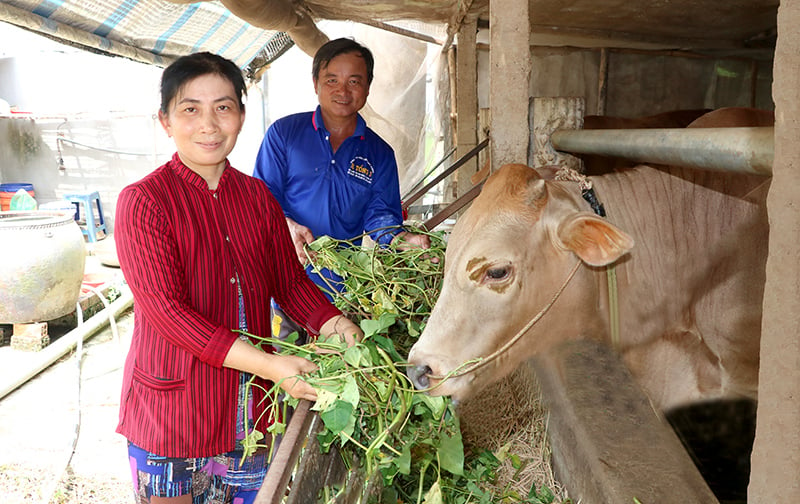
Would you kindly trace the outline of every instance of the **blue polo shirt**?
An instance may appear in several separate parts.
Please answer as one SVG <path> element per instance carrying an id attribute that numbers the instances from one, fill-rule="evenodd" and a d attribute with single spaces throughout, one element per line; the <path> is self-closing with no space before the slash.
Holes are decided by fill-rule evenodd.
<path id="1" fill-rule="evenodd" d="M 381 228 L 403 225 L 397 166 L 393 149 L 371 129 L 359 114 L 354 134 L 345 140 L 334 153 L 329 141 L 330 135 L 323 122 L 319 105 L 315 111 L 289 115 L 274 122 L 267 131 L 257 157 L 253 176 L 264 181 L 280 204 L 286 216 L 310 229 L 315 238 L 326 235 L 341 240 L 350 240 L 368 231 L 372 239 L 381 244 L 388 244 L 402 229 L 395 227 L 387 230 Z M 307 267 L 307 271 L 312 280 L 327 291 L 328 285 Z M 325 270 L 322 274 L 340 288 L 338 276 Z M 360 238 L 354 242 L 360 244 Z"/>
<path id="2" fill-rule="evenodd" d="M 371 129 L 359 114 L 354 134 L 343 142 L 335 153 L 331 148 L 328 131 L 323 123 L 320 108 L 314 111 L 290 115 L 275 121 L 267 131 L 258 154 L 253 175 L 265 181 L 288 217 L 311 230 L 315 237 L 327 235 L 340 240 L 351 239 L 367 231 L 377 243 L 388 244 L 401 229 L 375 231 L 383 227 L 403 225 L 397 166 L 393 149 Z"/>

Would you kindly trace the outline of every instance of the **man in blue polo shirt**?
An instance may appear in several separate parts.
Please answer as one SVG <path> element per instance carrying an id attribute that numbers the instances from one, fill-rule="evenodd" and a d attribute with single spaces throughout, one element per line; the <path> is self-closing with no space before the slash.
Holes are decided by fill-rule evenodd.
<path id="1" fill-rule="evenodd" d="M 304 265 L 307 261 L 303 246 L 320 236 L 327 235 L 337 239 L 352 239 L 366 232 L 378 243 L 384 245 L 397 239 L 400 247 L 430 247 L 428 235 L 410 233 L 399 227 L 403 223 L 397 167 L 393 149 L 368 126 L 359 112 L 366 102 L 373 76 L 374 60 L 370 50 L 351 39 L 341 38 L 325 43 L 315 54 L 312 69 L 313 81 L 319 104 L 315 111 L 295 114 L 277 120 L 268 129 L 259 151 L 253 175 L 265 181 L 283 209 L 299 259 Z M 313 280 L 327 290 L 326 284 L 314 274 L 310 274 Z"/>

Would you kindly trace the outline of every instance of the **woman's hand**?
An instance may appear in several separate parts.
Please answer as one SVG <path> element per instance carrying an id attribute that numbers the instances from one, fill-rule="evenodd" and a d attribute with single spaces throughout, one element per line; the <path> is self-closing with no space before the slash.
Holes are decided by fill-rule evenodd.
<path id="1" fill-rule="evenodd" d="M 298 399 L 305 399 L 311 401 L 316 401 L 317 397 L 315 389 L 301 378 L 303 376 L 316 370 L 317 366 L 309 360 L 296 356 L 286 355 L 288 356 L 273 356 L 277 359 L 273 365 L 270 373 L 271 377 L 263 377 L 271 380 L 276 383 L 287 393 L 291 396 Z"/>
<path id="2" fill-rule="evenodd" d="M 276 383 L 291 396 L 295 398 L 315 401 L 317 396 L 313 387 L 301 379 L 302 376 L 317 369 L 316 364 L 302 357 L 271 354 L 267 353 L 243 340 L 237 338 L 229 350 L 223 363 L 224 366 L 257 375 L 265 379 Z"/>

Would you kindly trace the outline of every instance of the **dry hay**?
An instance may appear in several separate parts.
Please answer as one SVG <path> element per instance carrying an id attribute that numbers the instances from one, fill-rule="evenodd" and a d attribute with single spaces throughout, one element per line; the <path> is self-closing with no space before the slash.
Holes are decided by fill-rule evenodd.
<path id="1" fill-rule="evenodd" d="M 498 478 L 494 486 L 498 488 L 509 488 L 524 496 L 534 485 L 538 492 L 544 485 L 555 494 L 556 502 L 562 502 L 568 498 L 566 491 L 554 476 L 551 461 L 551 450 L 546 436 L 547 414 L 541 400 L 541 393 L 534 371 L 529 365 L 523 364 L 514 373 L 484 389 L 475 397 L 463 402 L 459 407 L 465 450 L 472 451 L 486 449 L 496 453 L 516 455 L 522 462 L 522 469 L 515 468 L 510 457 L 505 457 L 497 472 Z"/>

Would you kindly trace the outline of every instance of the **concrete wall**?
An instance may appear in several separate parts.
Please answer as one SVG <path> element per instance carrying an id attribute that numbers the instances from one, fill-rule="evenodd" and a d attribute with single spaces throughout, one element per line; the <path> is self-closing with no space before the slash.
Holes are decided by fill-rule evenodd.
<path id="1" fill-rule="evenodd" d="M 774 94 L 776 107 L 774 167 L 767 203 L 770 224 L 769 255 L 767 261 L 762 326 L 756 436 L 751 461 L 752 467 L 748 497 L 750 503 L 800 502 L 800 429 L 800 401 L 797 396 L 800 385 L 800 266 L 798 248 L 800 241 L 800 194 L 797 189 L 800 178 L 800 151 L 797 146 L 800 128 L 800 91 L 797 80 L 800 75 L 800 55 L 797 49 L 800 44 L 800 6 L 795 2 L 781 2 L 778 12 L 778 37 L 775 58 L 775 73 Z"/>
<path id="2" fill-rule="evenodd" d="M 677 109 L 717 108 L 729 106 L 751 106 L 751 96 L 755 95 L 755 107 L 772 110 L 774 106 L 771 97 L 772 61 L 756 61 L 739 58 L 704 58 L 669 55 L 659 52 L 646 53 L 609 51 L 606 115 L 628 117 L 644 116 Z M 584 97 L 587 114 L 593 114 L 597 107 L 598 72 L 600 63 L 600 53 L 596 49 L 533 47 L 530 92 L 530 97 Z M 488 51 L 483 50 L 479 52 L 478 69 L 479 108 L 487 108 L 489 98 Z M 753 63 L 757 65 L 757 79 L 753 88 Z"/>

